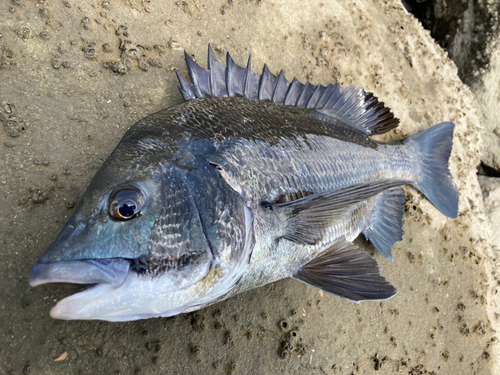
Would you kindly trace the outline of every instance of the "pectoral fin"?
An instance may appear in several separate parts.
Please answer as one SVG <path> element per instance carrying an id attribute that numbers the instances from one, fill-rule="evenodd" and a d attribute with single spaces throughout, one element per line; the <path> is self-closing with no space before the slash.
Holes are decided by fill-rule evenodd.
<path id="1" fill-rule="evenodd" d="M 323 238 L 325 230 L 336 220 L 341 218 L 344 214 L 350 214 L 355 204 L 363 201 L 370 197 L 389 189 L 411 182 L 404 180 L 386 180 L 380 181 L 354 185 L 325 193 L 315 194 L 290 202 L 274 204 L 264 202 L 263 206 L 271 210 L 288 210 L 289 214 L 287 219 L 286 232 L 282 237 L 286 239 L 301 244 L 316 244 Z"/>
<path id="2" fill-rule="evenodd" d="M 392 297 L 398 293 L 393 285 L 388 282 L 380 273 L 380 268 L 376 261 L 365 252 L 356 247 L 353 243 L 347 242 L 343 239 L 337 242 L 324 252 L 301 267 L 294 273 L 293 277 L 307 284 L 320 289 L 324 291 L 355 302 L 359 302 L 365 300 L 384 300 Z"/>

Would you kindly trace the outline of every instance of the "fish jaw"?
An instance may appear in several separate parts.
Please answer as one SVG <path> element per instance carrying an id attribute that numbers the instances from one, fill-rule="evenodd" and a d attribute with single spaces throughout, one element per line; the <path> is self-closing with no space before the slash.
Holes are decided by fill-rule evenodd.
<path id="1" fill-rule="evenodd" d="M 108 284 L 100 284 L 68 297 L 57 303 L 49 313 L 52 318 L 67 320 L 87 320 L 128 321 L 158 317 L 167 317 L 179 314 L 189 308 L 196 300 L 198 296 L 198 288 L 194 287 L 200 284 L 187 279 L 175 280 L 166 274 L 159 277 L 151 277 L 131 271 L 127 275 L 123 283 L 117 289 Z M 209 270 L 209 263 L 201 265 L 197 273 L 203 278 Z"/>
<path id="2" fill-rule="evenodd" d="M 32 287 L 43 285 L 59 284 L 74 285 L 91 285 L 90 287 L 82 291 L 64 299 L 53 308 L 50 314 L 53 318 L 69 320 L 74 319 L 78 319 L 82 311 L 81 296 L 85 296 L 84 300 L 94 299 L 120 287 L 124 282 L 130 270 L 130 262 L 125 259 L 110 259 L 62 261 L 49 263 L 37 262 L 34 266 L 31 273 L 29 282 Z M 72 304 L 71 301 L 79 298 L 80 303 Z"/>
<path id="3" fill-rule="evenodd" d="M 66 320 L 90 320 L 127 321 L 157 317 L 167 317 L 181 313 L 196 303 L 198 299 L 218 283 L 204 283 L 210 268 L 210 262 L 200 262 L 194 267 L 190 269 L 189 275 L 164 273 L 163 275 L 153 277 L 139 273 L 130 268 L 130 261 L 123 259 L 109 259 L 105 260 L 67 261 L 51 263 L 37 263 L 33 269 L 30 281 L 31 286 L 62 283 L 69 284 L 92 285 L 88 288 L 65 298 L 57 303 L 50 312 L 51 318 Z"/>

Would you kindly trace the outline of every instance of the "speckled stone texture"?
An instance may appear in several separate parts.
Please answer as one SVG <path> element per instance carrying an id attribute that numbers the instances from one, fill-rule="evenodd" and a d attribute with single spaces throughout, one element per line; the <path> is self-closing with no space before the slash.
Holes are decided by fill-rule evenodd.
<path id="1" fill-rule="evenodd" d="M 475 172 L 481 150 L 479 121 L 475 113 L 472 94 L 457 77 L 457 68 L 412 15 L 408 14 L 399 1 L 319 2 L 289 1 L 164 1 L 160 2 L 107 0 L 98 2 L 13 0 L 0 3 L 0 108 L 4 130 L 0 129 L 0 181 L 1 185 L 0 248 L 0 372 L 44 374 L 184 374 L 195 373 L 222 374 L 361 374 L 365 373 L 404 374 L 498 374 L 498 310 L 496 256 Z M 174 68 L 186 75 L 183 48 L 205 67 L 207 44 L 211 42 L 220 60 L 228 50 L 240 66 L 252 52 L 254 72 L 267 62 L 274 74 L 284 67 L 288 80 L 295 76 L 303 82 L 353 84 L 372 92 L 390 107 L 403 124 L 379 139 L 393 142 L 445 120 L 457 123 L 450 167 L 460 193 L 459 219 L 446 219 L 416 189 L 407 192 L 403 241 L 393 246 L 394 263 L 383 259 L 369 243 L 357 242 L 381 263 L 385 275 L 400 292 L 390 301 L 356 304 L 330 296 L 298 282 L 285 280 L 238 296 L 195 313 L 170 318 L 124 323 L 58 321 L 48 318 L 49 307 L 72 291 L 59 288 L 30 288 L 27 283 L 31 267 L 57 235 L 94 173 L 134 122 L 151 113 L 180 102 Z"/>

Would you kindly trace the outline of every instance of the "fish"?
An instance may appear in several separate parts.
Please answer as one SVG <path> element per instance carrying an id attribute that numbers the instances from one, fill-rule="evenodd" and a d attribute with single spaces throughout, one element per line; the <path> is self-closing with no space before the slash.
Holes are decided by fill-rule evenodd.
<path id="1" fill-rule="evenodd" d="M 228 53 L 224 67 L 208 45 L 208 69 L 202 68 L 185 52 L 190 83 L 176 70 L 183 102 L 143 118 L 131 127 L 93 178 L 74 212 L 53 243 L 33 266 L 29 282 L 31 286 L 67 284 L 81 286 L 82 290 L 59 301 L 49 313 L 55 319 L 122 321 L 172 316 L 197 310 L 240 293 L 286 278 L 293 278 L 323 291 L 354 302 L 387 300 L 397 294 L 395 287 L 383 276 L 376 260 L 352 241 L 362 234 L 384 256 L 392 261 L 392 245 L 402 240 L 406 185 L 413 186 L 447 217 L 456 218 L 458 214 L 458 192 L 448 166 L 453 140 L 454 122 L 443 122 L 399 141 L 385 144 L 375 140 L 373 136 L 386 133 L 399 125 L 399 121 L 390 110 L 372 94 L 361 88 L 331 84 L 325 86 L 286 80 L 283 70 L 275 76 L 265 64 L 261 75 L 252 72 L 250 56 L 246 67 L 237 65 Z"/>

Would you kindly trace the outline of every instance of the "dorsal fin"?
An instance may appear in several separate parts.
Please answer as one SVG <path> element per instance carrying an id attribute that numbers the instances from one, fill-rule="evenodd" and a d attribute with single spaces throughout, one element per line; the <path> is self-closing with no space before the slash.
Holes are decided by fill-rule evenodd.
<path id="1" fill-rule="evenodd" d="M 256 74 L 251 71 L 251 55 L 246 68 L 238 66 L 228 54 L 226 68 L 219 62 L 209 43 L 208 50 L 208 70 L 202 68 L 198 65 L 185 52 L 185 58 L 192 84 L 186 80 L 176 71 L 180 84 L 179 89 L 185 101 L 208 97 L 215 97 L 240 96 L 250 99 L 269 100 L 277 104 L 295 106 L 301 108 L 316 109 L 323 114 L 362 130 L 369 135 L 385 133 L 398 126 L 400 122 L 383 103 L 379 101 L 373 94 L 365 92 L 362 88 L 348 87 L 331 84 L 327 86 L 314 85 L 309 82 L 302 84 L 295 77 L 291 83 L 285 78 L 283 71 L 277 76 L 271 73 L 266 64 L 261 75 Z"/>

